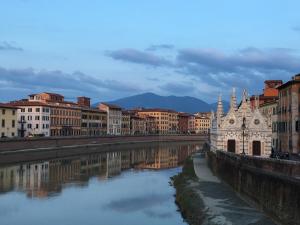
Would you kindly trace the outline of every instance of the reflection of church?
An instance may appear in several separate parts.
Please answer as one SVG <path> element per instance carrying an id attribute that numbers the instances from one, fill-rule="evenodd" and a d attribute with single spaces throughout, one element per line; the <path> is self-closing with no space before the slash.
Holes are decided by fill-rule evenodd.
<path id="1" fill-rule="evenodd" d="M 239 154 L 243 153 L 243 150 L 247 155 L 262 156 L 269 156 L 271 152 L 271 145 L 272 133 L 271 124 L 269 124 L 266 117 L 259 112 L 258 105 L 258 98 L 256 101 L 256 106 L 254 110 L 251 111 L 250 100 L 246 92 L 244 90 L 242 101 L 239 107 L 237 108 L 235 91 L 234 89 L 231 98 L 230 109 L 226 116 L 224 115 L 221 97 L 219 97 L 217 110 L 216 114 L 212 113 L 212 122 L 211 135 L 210 137 L 212 150 L 223 150 Z"/>

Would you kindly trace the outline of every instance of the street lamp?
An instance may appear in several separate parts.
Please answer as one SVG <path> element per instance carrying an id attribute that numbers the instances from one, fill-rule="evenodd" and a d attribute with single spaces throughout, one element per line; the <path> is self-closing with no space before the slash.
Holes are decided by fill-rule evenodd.
<path id="1" fill-rule="evenodd" d="M 241 129 L 242 129 L 243 143 L 243 148 L 242 155 L 245 155 L 244 142 L 245 133 L 246 125 L 245 123 L 246 119 L 247 118 L 243 117 L 243 121 Z"/>

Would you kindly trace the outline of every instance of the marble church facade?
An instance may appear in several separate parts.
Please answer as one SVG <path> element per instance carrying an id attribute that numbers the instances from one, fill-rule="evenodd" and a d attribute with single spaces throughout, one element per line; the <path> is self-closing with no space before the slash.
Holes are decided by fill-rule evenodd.
<path id="1" fill-rule="evenodd" d="M 256 99 L 256 105 L 252 110 L 251 107 L 250 99 L 246 91 L 243 92 L 242 100 L 241 104 L 237 107 L 235 90 L 233 90 L 231 97 L 229 113 L 224 114 L 221 96 L 219 96 L 218 103 L 217 112 L 212 114 L 212 126 L 210 134 L 211 148 L 213 150 L 221 150 L 239 154 L 243 154 L 256 156 L 269 157 L 271 153 L 272 125 L 267 119 L 259 110 L 259 99 Z"/>

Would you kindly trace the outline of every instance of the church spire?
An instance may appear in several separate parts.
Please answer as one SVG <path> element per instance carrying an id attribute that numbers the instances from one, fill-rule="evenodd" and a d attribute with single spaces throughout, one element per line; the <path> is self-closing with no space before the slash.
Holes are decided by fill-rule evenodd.
<path id="1" fill-rule="evenodd" d="M 222 97 L 220 93 L 218 100 L 217 111 L 217 117 L 222 117 L 224 113 L 223 110 L 223 108 Z"/>
<path id="2" fill-rule="evenodd" d="M 244 88 L 243 93 L 242 101 L 244 104 L 247 100 L 248 95 L 246 90 Z"/>
<path id="3" fill-rule="evenodd" d="M 230 110 L 236 111 L 237 110 L 236 95 L 236 89 L 234 88 L 233 87 L 232 92 L 230 104 Z"/>

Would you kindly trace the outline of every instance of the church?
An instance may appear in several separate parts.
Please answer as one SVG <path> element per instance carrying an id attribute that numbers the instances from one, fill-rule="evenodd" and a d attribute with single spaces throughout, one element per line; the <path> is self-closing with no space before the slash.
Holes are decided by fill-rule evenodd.
<path id="1" fill-rule="evenodd" d="M 220 95 L 218 100 L 217 113 L 212 112 L 211 119 L 212 122 L 210 134 L 211 150 L 221 150 L 238 154 L 244 154 L 253 156 L 270 157 L 271 152 L 272 129 L 271 124 L 268 120 L 259 110 L 259 99 L 255 99 L 255 107 L 251 109 L 250 99 L 246 91 L 244 90 L 241 103 L 238 107 L 236 98 L 235 89 L 233 89 L 230 102 L 230 108 L 227 114 L 224 114 L 222 100 Z"/>

